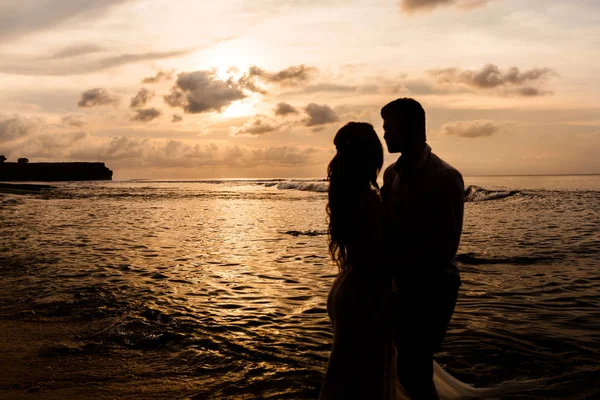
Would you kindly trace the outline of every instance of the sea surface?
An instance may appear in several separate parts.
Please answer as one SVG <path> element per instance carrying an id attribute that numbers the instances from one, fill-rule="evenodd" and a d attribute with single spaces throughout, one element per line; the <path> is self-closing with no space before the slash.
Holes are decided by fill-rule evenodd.
<path id="1" fill-rule="evenodd" d="M 327 183 L 322 180 L 139 181 L 52 183 L 52 188 L 30 195 L 0 194 L 0 319 L 55 324 L 85 321 L 90 331 L 76 339 L 79 347 L 51 350 L 39 355 L 54 363 L 113 358 L 127 363 L 127 374 L 116 373 L 131 393 L 149 391 L 138 398 L 243 399 L 309 399 L 317 397 L 331 345 L 332 331 L 326 312 L 326 297 L 337 270 L 328 257 L 325 212 Z M 457 307 L 438 362 L 456 378 L 479 387 L 508 386 L 521 388 L 504 398 L 533 399 L 600 399 L 600 176 L 518 176 L 512 177 L 465 177 L 465 184 L 471 187 L 466 205 L 464 229 L 458 259 L 463 281 Z M 39 399 L 53 390 L 86 384 L 85 374 L 55 377 L 39 384 Z M 179 394 L 145 387 L 144 382 L 157 378 L 183 388 Z M 94 398 L 93 389 L 106 383 L 94 381 L 88 398 Z"/>

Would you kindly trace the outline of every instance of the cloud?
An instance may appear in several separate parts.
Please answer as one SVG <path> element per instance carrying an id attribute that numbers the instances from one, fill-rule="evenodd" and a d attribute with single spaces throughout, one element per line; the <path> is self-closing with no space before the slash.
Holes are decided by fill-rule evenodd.
<path id="1" fill-rule="evenodd" d="M 256 93 L 265 94 L 269 93 L 266 90 L 261 87 L 257 85 L 254 78 L 249 76 L 250 75 L 246 74 L 244 75 L 238 79 L 237 84 L 239 87 L 250 91 Z"/>
<path id="2" fill-rule="evenodd" d="M 32 157 L 43 157 L 53 155 L 55 150 L 69 148 L 76 142 L 80 141 L 88 135 L 84 132 L 76 132 L 65 130 L 65 125 L 49 124 L 43 119 L 32 117 L 25 117 L 20 115 L 0 116 L 0 142 L 2 145 L 2 151 L 8 154 L 19 156 Z M 68 116 L 62 119 L 68 119 L 73 116 Z"/>
<path id="3" fill-rule="evenodd" d="M 150 139 L 123 135 L 110 138 L 90 136 L 80 132 L 60 135 L 54 134 L 33 137 L 13 152 L 12 156 L 46 157 L 56 160 L 101 161 L 106 162 L 109 168 L 121 167 L 125 168 L 148 167 L 172 168 L 231 167 L 251 168 L 262 166 L 298 166 L 312 164 L 315 150 L 311 148 L 303 149 L 293 146 L 272 147 L 255 149 L 242 148 L 238 146 L 220 147 L 214 144 L 199 145 L 178 140 Z"/>
<path id="4" fill-rule="evenodd" d="M 255 77 L 266 83 L 275 83 L 284 86 L 295 86 L 304 84 L 317 72 L 317 68 L 303 65 L 292 66 L 274 73 L 266 71 L 256 66 L 251 66 L 247 73 L 250 78 Z"/>
<path id="5" fill-rule="evenodd" d="M 88 137 L 87 132 L 66 132 L 62 133 L 49 133 L 33 136 L 19 145 L 19 150 L 21 154 L 27 157 L 37 157 L 62 158 L 61 156 L 65 149 L 69 149 L 77 145 L 85 146 L 85 141 Z"/>
<path id="6" fill-rule="evenodd" d="M 147 138 L 123 135 L 112 137 L 90 135 L 86 132 L 66 130 L 56 125 L 50 125 L 37 118 L 28 118 L 18 115 L 0 116 L 0 141 L 3 153 L 8 157 L 46 158 L 55 161 L 61 160 L 84 161 L 100 161 L 107 162 L 110 168 L 117 167 L 129 168 L 142 167 L 175 167 L 192 168 L 216 166 L 250 168 L 268 166 L 296 166 L 313 164 L 315 149 L 292 146 L 257 148 L 244 148 L 237 146 L 218 147 L 214 144 L 201 144 L 188 141 Z"/>
<path id="7" fill-rule="evenodd" d="M 161 52 L 131 53 L 100 57 L 79 57 L 75 59 L 71 59 L 57 58 L 53 56 L 49 58 L 15 56 L 9 55 L 4 55 L 0 60 L 0 72 L 8 74 L 32 76 L 63 76 L 87 74 L 125 65 L 139 62 L 157 60 L 182 56 L 186 55 L 195 50 L 191 49 L 184 49 Z"/>
<path id="8" fill-rule="evenodd" d="M 291 105 L 284 102 L 279 102 L 281 103 L 278 103 L 273 113 L 277 116 L 285 116 L 291 114 L 296 114 L 299 112 L 296 108 Z"/>
<path id="9" fill-rule="evenodd" d="M 472 120 L 470 121 L 458 121 L 444 124 L 441 128 L 441 132 L 443 135 L 458 136 L 468 138 L 488 137 L 497 133 L 506 125 L 505 123 L 489 120 Z"/>
<path id="10" fill-rule="evenodd" d="M 258 136 L 263 135 L 270 132 L 276 131 L 280 126 L 275 123 L 264 116 L 258 114 L 254 120 L 250 120 L 244 125 L 240 128 L 234 131 L 233 136 Z"/>
<path id="11" fill-rule="evenodd" d="M 483 6 L 492 0 L 399 0 L 399 5 L 402 11 L 408 13 L 412 13 L 422 11 L 430 11 L 435 8 L 443 6 L 450 6 L 465 10 L 469 10 Z"/>
<path id="12" fill-rule="evenodd" d="M 283 146 L 281 147 L 272 147 L 265 149 L 253 150 L 249 161 L 251 165 L 268 165 L 291 166 L 295 166 L 308 164 L 310 161 L 311 154 L 316 152 L 316 150 L 312 148 L 301 150 L 296 147 Z"/>
<path id="13" fill-rule="evenodd" d="M 18 115 L 5 116 L 0 115 L 0 142 L 7 142 L 23 138 L 33 133 L 38 131 L 43 124 L 43 120 L 36 118 L 29 118 Z"/>
<path id="14" fill-rule="evenodd" d="M 144 78 L 142 81 L 143 84 L 154 84 L 164 80 L 167 81 L 172 79 L 174 71 L 169 71 L 159 70 L 155 76 L 149 77 Z"/>
<path id="15" fill-rule="evenodd" d="M 81 118 L 83 117 L 72 115 L 66 115 L 68 116 L 64 116 L 61 120 L 62 124 L 67 127 L 81 127 L 85 125 L 87 123 Z"/>
<path id="16" fill-rule="evenodd" d="M 302 91 L 305 93 L 333 92 L 340 92 L 344 93 L 353 92 L 357 91 L 358 87 L 356 86 L 352 86 L 340 84 L 324 83 L 317 83 L 319 84 L 310 85 L 306 86 Z"/>
<path id="17" fill-rule="evenodd" d="M 335 122 L 339 121 L 339 118 L 331 107 L 325 104 L 319 105 L 314 103 L 310 103 L 309 105 L 304 108 L 304 110 L 308 116 L 308 118 L 304 120 L 305 126 L 317 126 Z"/>
<path id="18" fill-rule="evenodd" d="M 80 107 L 90 108 L 91 107 L 107 105 L 117 105 L 119 101 L 119 97 L 110 93 L 109 91 L 103 88 L 94 88 L 83 92 L 80 99 L 77 104 Z"/>
<path id="19" fill-rule="evenodd" d="M 88 54 L 100 52 L 105 51 L 105 48 L 96 44 L 76 44 L 64 48 L 56 52 L 48 58 L 53 59 L 57 59 L 70 58 Z"/>
<path id="20" fill-rule="evenodd" d="M 500 94 L 514 94 L 526 96 L 533 96 L 547 94 L 551 93 L 535 87 L 545 84 L 548 78 L 557 75 L 551 68 L 536 68 L 521 72 L 518 67 L 512 67 L 507 70 L 502 70 L 497 66 L 493 64 L 487 64 L 479 70 L 473 70 L 452 68 L 431 70 L 429 74 L 436 78 L 438 84 L 445 85 L 462 85 L 480 90 L 503 89 Z"/>
<path id="21" fill-rule="evenodd" d="M 156 93 L 145 88 L 141 88 L 138 92 L 131 100 L 130 105 L 131 108 L 136 108 L 145 106 L 148 102 L 155 94 Z"/>
<path id="22" fill-rule="evenodd" d="M 55 27 L 72 20 L 82 21 L 86 19 L 97 19 L 112 8 L 130 1 L 131 0 L 108 0 L 92 1 L 70 0 L 52 1 L 47 0 L 43 1 L 4 1 L 0 7 L 0 41 L 11 41 L 18 37 Z"/>
<path id="23" fill-rule="evenodd" d="M 180 73 L 175 84 L 171 90 L 171 94 L 164 96 L 165 102 L 172 107 L 180 107 L 187 113 L 193 114 L 214 111 L 221 112 L 223 108 L 228 106 L 235 101 L 240 100 L 247 97 L 238 85 L 230 79 L 226 81 L 220 79 L 214 71 L 200 70 L 201 71 L 187 72 Z"/>
<path id="24" fill-rule="evenodd" d="M 552 94 L 552 92 L 548 91 L 544 91 L 534 87 L 526 86 L 525 87 L 519 88 L 513 90 L 508 92 L 510 94 L 514 94 L 527 97 L 530 96 L 532 97 L 537 96 L 542 96 L 548 94 Z"/>
<path id="25" fill-rule="evenodd" d="M 157 118 L 162 114 L 161 111 L 155 108 L 148 108 L 146 109 L 137 109 L 131 118 L 131 120 L 136 121 L 145 122 L 149 122 Z"/>
<path id="26" fill-rule="evenodd" d="M 174 123 L 181 122 L 183 120 L 183 116 L 182 116 L 178 114 L 174 114 L 172 117 L 171 122 Z"/>
<path id="27" fill-rule="evenodd" d="M 258 82 L 285 87 L 294 87 L 303 86 L 318 72 L 317 68 L 303 65 L 298 65 L 286 68 L 277 72 L 272 72 L 266 71 L 256 66 L 251 66 L 248 70 L 238 81 L 239 86 L 243 88 L 257 93 L 266 94 L 266 90 L 258 86 Z"/>

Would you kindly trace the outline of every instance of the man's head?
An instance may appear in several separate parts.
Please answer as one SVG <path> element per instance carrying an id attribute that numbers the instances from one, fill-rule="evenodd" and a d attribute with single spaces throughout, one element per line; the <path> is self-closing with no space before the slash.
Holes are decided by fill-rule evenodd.
<path id="1" fill-rule="evenodd" d="M 426 142 L 426 131 L 425 112 L 420 103 L 411 98 L 400 98 L 389 103 L 382 108 L 381 113 L 384 122 L 383 126 L 384 130 L 384 138 L 390 153 L 407 153 L 420 150 Z"/>

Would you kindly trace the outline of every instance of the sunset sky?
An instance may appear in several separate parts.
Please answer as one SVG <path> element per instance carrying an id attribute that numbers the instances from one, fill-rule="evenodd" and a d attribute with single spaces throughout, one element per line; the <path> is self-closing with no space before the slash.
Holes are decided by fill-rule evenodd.
<path id="1" fill-rule="evenodd" d="M 114 179 L 145 178 L 172 179 L 215 178 L 324 177 L 326 165 L 334 153 L 333 134 L 347 121 L 367 121 L 383 136 L 379 108 L 397 97 L 412 97 L 421 102 L 427 113 L 428 141 L 436 153 L 467 175 L 600 173 L 600 2 L 596 0 L 344 0 L 224 0 L 220 1 L 106 0 L 87 2 L 76 0 L 0 0 L 0 152 L 13 162 L 20 156 L 35 161 L 104 161 L 114 172 Z M 386 154 L 386 164 L 398 156 Z"/>

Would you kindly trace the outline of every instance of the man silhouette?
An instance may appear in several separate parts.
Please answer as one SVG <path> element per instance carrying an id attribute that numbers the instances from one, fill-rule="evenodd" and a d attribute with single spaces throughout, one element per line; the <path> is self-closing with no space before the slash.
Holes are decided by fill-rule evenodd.
<path id="1" fill-rule="evenodd" d="M 390 153 L 401 153 L 401 157 L 384 171 L 384 185 L 381 191 L 384 204 L 386 254 L 389 259 L 398 295 L 398 308 L 394 317 L 397 321 L 396 343 L 398 352 L 397 370 L 399 379 L 412 400 L 438 399 L 433 380 L 433 354 L 438 351 L 455 307 L 460 282 L 460 276 L 454 260 L 458 246 L 462 229 L 464 202 L 464 185 L 461 173 L 432 153 L 426 141 L 425 111 L 415 99 L 402 98 L 391 102 L 381 109 L 381 113 L 384 123 L 384 138 Z"/>

